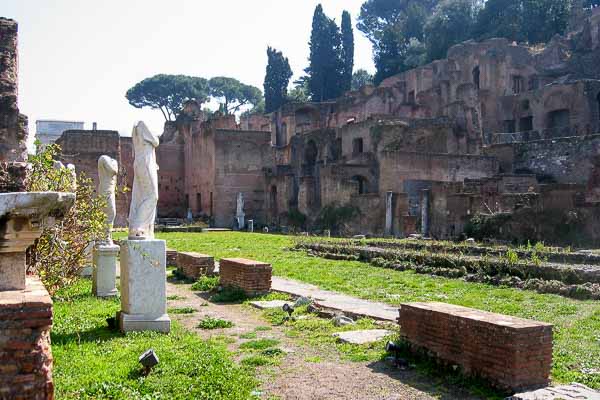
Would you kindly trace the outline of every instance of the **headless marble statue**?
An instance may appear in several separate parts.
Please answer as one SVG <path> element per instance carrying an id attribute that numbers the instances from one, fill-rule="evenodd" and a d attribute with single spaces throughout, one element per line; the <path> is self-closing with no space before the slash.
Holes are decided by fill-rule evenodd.
<path id="1" fill-rule="evenodd" d="M 108 156 L 104 155 L 98 159 L 98 172 L 99 178 L 98 195 L 106 199 L 105 213 L 106 215 L 106 228 L 107 230 L 105 240 L 107 244 L 112 244 L 111 230 L 113 225 L 116 214 L 115 191 L 117 181 L 118 165 L 117 161 Z"/>
<path id="2" fill-rule="evenodd" d="M 158 166 L 156 162 L 155 149 L 159 144 L 159 139 L 160 135 L 154 135 L 141 120 L 135 126 L 133 130 L 132 136 L 134 151 L 134 178 L 132 192 L 132 198 L 129 215 L 129 240 L 147 240 L 154 239 L 154 224 L 158 199 Z"/>

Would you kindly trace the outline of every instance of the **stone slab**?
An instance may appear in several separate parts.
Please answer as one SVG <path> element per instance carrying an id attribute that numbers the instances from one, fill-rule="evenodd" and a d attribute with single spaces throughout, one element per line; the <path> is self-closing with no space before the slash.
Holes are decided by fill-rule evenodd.
<path id="1" fill-rule="evenodd" d="M 355 318 L 360 317 L 366 317 L 381 321 L 391 322 L 395 323 L 398 315 L 398 308 L 384 303 L 368 301 L 330 291 L 323 290 L 314 285 L 304 283 L 279 277 L 272 276 L 272 290 L 283 293 L 289 294 L 295 297 L 308 297 L 315 300 L 314 305 L 319 308 L 340 312 L 344 314 Z"/>
<path id="2" fill-rule="evenodd" d="M 113 245 L 99 245 L 94 248 L 93 257 L 94 267 L 92 273 L 92 291 L 95 296 L 100 297 L 114 297 L 119 294 L 116 285 L 117 257 L 119 253 L 119 246 Z"/>
<path id="3" fill-rule="evenodd" d="M 393 334 L 393 332 L 388 330 L 380 329 L 375 329 L 371 330 L 362 330 L 350 331 L 334 333 L 333 336 L 338 338 L 341 342 L 346 343 L 359 345 L 373 343 L 378 341 L 389 335 Z"/>
<path id="4" fill-rule="evenodd" d="M 600 392 L 594 390 L 582 384 L 572 383 L 573 384 L 554 387 L 549 387 L 527 392 L 519 393 L 509 397 L 505 400 L 585 400 L 600 400 Z"/>
<path id="5" fill-rule="evenodd" d="M 170 321 L 167 314 L 166 287 L 166 242 L 162 240 L 125 240 L 120 242 L 120 255 L 121 309 L 119 317 L 120 327 L 122 331 L 143 330 L 150 330 L 162 332 L 168 332 L 170 328 Z"/>
<path id="6" fill-rule="evenodd" d="M 270 301 L 254 301 L 249 303 L 254 307 L 262 310 L 263 309 L 280 309 L 286 304 L 291 304 L 293 303 L 289 301 L 277 300 L 274 300 Z"/>

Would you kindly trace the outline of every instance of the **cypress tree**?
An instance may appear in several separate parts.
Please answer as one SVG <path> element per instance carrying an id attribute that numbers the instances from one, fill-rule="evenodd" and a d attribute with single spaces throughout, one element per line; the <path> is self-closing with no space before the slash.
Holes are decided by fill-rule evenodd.
<path id="1" fill-rule="evenodd" d="M 312 26 L 311 37 L 309 44 L 310 49 L 309 66 L 305 71 L 308 76 L 308 86 L 312 101 L 319 102 L 331 99 L 339 96 L 342 92 L 342 75 L 343 71 L 342 52 L 342 43 L 340 30 L 335 21 L 327 17 L 323 12 L 322 6 L 319 4 L 315 9 Z"/>
<path id="2" fill-rule="evenodd" d="M 287 96 L 287 90 L 292 73 L 288 59 L 283 56 L 282 52 L 276 50 L 270 47 L 267 50 L 268 61 L 264 83 L 265 103 L 265 112 L 268 113 L 275 111 L 285 103 Z"/>
<path id="3" fill-rule="evenodd" d="M 342 56 L 343 64 L 342 87 L 344 91 L 350 90 L 352 85 L 352 78 L 354 63 L 354 38 L 351 17 L 347 11 L 344 11 L 342 15 L 341 27 L 342 41 Z"/>

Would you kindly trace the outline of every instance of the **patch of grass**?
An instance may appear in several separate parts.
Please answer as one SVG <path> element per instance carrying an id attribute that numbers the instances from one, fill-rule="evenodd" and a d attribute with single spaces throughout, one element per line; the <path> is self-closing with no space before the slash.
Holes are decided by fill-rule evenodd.
<path id="1" fill-rule="evenodd" d="M 247 366 L 253 367 L 257 367 L 269 365 L 276 365 L 276 360 L 272 357 L 261 355 L 251 355 L 246 357 L 241 360 L 241 364 Z"/>
<path id="2" fill-rule="evenodd" d="M 269 326 L 259 326 L 255 328 L 255 331 L 269 331 L 273 329 Z"/>
<path id="3" fill-rule="evenodd" d="M 202 276 L 192 285 L 191 289 L 194 291 L 201 291 L 206 292 L 211 291 L 218 287 L 219 283 L 219 277 Z"/>
<path id="4" fill-rule="evenodd" d="M 250 332 L 242 334 L 239 337 L 242 339 L 256 339 L 257 337 L 257 333 L 255 332 Z"/>
<path id="5" fill-rule="evenodd" d="M 264 350 L 275 346 L 279 344 L 279 341 L 275 339 L 258 339 L 242 343 L 239 348 L 243 350 Z"/>
<path id="6" fill-rule="evenodd" d="M 336 291 L 362 298 L 397 305 L 404 302 L 423 301 L 439 301 L 554 324 L 554 352 L 552 372 L 552 380 L 557 383 L 579 382 L 600 390 L 600 374 L 588 372 L 600 369 L 600 349 L 598 345 L 600 326 L 600 311 L 597 301 L 582 301 L 549 294 L 539 294 L 531 291 L 467 282 L 463 280 L 422 275 L 409 271 L 397 271 L 379 268 L 357 261 L 330 260 L 309 256 L 303 252 L 288 250 L 295 245 L 296 238 L 291 236 L 258 234 L 235 232 L 216 232 L 208 234 L 184 233 L 157 234 L 159 238 L 167 240 L 169 246 L 180 251 L 194 251 L 212 255 L 217 259 L 233 256 L 254 259 L 271 263 L 274 275 L 290 278 L 319 286 L 323 289 Z"/>
<path id="7" fill-rule="evenodd" d="M 239 303 L 244 301 L 248 299 L 248 297 L 244 291 L 238 288 L 231 287 L 227 287 L 210 297 L 210 300 L 216 303 Z"/>
<path id="8" fill-rule="evenodd" d="M 185 299 L 185 297 L 177 295 L 170 295 L 172 296 L 167 296 L 167 300 L 171 300 L 172 301 L 177 300 L 181 300 Z"/>
<path id="9" fill-rule="evenodd" d="M 121 306 L 117 299 L 101 300 L 91 295 L 91 280 L 80 280 L 71 286 L 59 291 L 54 297 L 54 324 L 51 334 L 54 363 L 53 374 L 56 398 L 65 399 L 130 399 L 153 398 L 173 399 L 181 398 L 224 399 L 237 400 L 251 398 L 251 392 L 259 385 L 252 373 L 236 365 L 225 346 L 201 340 L 197 334 L 186 331 L 174 320 L 170 335 L 149 332 L 121 334 L 108 329 L 105 319 L 110 316 L 114 316 Z M 149 348 L 154 348 L 161 361 L 148 376 L 142 376 L 137 357 Z"/>
<path id="10" fill-rule="evenodd" d="M 320 357 L 318 356 L 310 356 L 312 357 L 307 357 L 304 359 L 306 362 L 315 363 L 319 363 L 323 361 L 324 360 Z"/>
<path id="11" fill-rule="evenodd" d="M 207 330 L 220 329 L 232 328 L 235 325 L 230 321 L 225 320 L 208 316 L 201 320 L 197 327 L 203 329 Z"/>
<path id="12" fill-rule="evenodd" d="M 197 311 L 195 308 L 191 307 L 180 307 L 178 308 L 168 308 L 168 313 L 173 314 L 191 314 L 197 312 Z"/>

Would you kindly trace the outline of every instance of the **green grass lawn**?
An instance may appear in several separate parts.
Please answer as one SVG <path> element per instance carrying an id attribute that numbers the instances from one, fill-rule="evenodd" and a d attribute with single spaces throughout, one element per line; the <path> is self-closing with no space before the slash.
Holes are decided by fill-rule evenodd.
<path id="1" fill-rule="evenodd" d="M 534 292 L 466 282 L 456 279 L 419 275 L 409 271 L 402 272 L 374 267 L 362 262 L 328 260 L 309 256 L 303 252 L 288 251 L 294 244 L 294 237 L 286 236 L 228 232 L 216 233 L 175 233 L 159 234 L 158 238 L 167 240 L 169 247 L 182 251 L 195 251 L 211 255 L 218 259 L 225 257 L 244 257 L 272 263 L 275 275 L 282 276 L 318 285 L 322 288 L 341 292 L 367 299 L 382 301 L 395 305 L 411 301 L 441 301 L 509 315 L 538 320 L 554 324 L 554 364 L 551 376 L 555 382 L 568 382 L 575 381 L 600 389 L 600 302 L 574 300 L 554 295 L 538 294 Z"/>
<path id="2" fill-rule="evenodd" d="M 57 399 L 246 399 L 257 398 L 251 395 L 258 383 L 251 368 L 243 368 L 234 363 L 224 344 L 216 341 L 208 342 L 201 339 L 194 333 L 186 331 L 175 322 L 170 335 L 154 333 L 132 333 L 125 335 L 111 331 L 107 327 L 106 318 L 114 315 L 120 307 L 117 299 L 101 300 L 91 296 L 91 282 L 83 280 L 57 293 L 54 297 L 54 323 L 51 336 L 54 361 L 53 375 Z M 148 348 L 153 348 L 160 359 L 159 363 L 148 376 L 142 376 L 138 358 Z"/>

